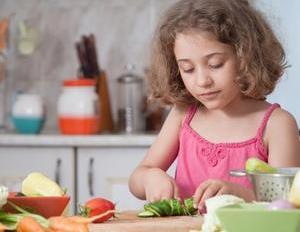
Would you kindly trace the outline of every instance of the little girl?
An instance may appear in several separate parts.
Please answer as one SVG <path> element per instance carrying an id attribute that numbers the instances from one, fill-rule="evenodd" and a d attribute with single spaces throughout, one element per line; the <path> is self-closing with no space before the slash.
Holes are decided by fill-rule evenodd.
<path id="1" fill-rule="evenodd" d="M 300 166 L 300 146 L 296 121 L 291 114 L 284 110 L 277 104 L 271 104 L 264 99 L 272 92 L 286 67 L 285 56 L 282 46 L 261 14 L 257 11 L 245 0 L 181 0 L 168 10 L 158 27 L 153 50 L 150 80 L 153 97 L 173 106 L 156 140 L 143 160 L 132 174 L 129 184 L 132 193 L 137 197 L 151 202 L 167 198 L 186 198 L 193 195 L 195 206 L 203 210 L 205 199 L 219 194 L 232 194 L 249 201 L 255 200 L 254 193 L 247 178 L 230 177 L 229 172 L 233 169 L 244 169 L 246 160 L 250 157 L 256 157 L 276 167 Z M 167 170 L 177 157 L 177 166 L 175 180 L 167 174 Z"/>

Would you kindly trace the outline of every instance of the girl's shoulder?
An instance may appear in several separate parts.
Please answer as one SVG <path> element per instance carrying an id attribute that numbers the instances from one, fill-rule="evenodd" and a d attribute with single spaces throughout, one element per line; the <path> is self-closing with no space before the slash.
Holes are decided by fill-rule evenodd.
<path id="1" fill-rule="evenodd" d="M 173 120 L 180 121 L 180 123 L 181 125 L 184 121 L 193 110 L 195 108 L 194 106 L 190 106 L 174 105 L 171 109 L 169 115 L 169 117 L 173 119 Z"/>
<path id="2" fill-rule="evenodd" d="M 287 126 L 289 125 L 292 126 L 296 126 L 297 128 L 297 123 L 295 117 L 289 112 L 279 107 L 275 109 L 274 110 L 270 116 L 270 129 L 272 128 L 277 130 L 278 129 L 283 129 Z"/>
<path id="3" fill-rule="evenodd" d="M 293 115 L 289 112 L 280 107 L 280 105 L 276 103 L 277 104 L 271 104 L 267 102 L 262 102 L 261 106 L 260 107 L 262 114 L 264 114 L 268 128 L 272 129 L 278 129 L 281 127 L 286 127 L 286 125 L 291 125 L 295 126 L 296 125 L 296 121 Z"/>
<path id="4" fill-rule="evenodd" d="M 285 110 L 280 107 L 276 107 L 272 112 L 269 117 L 268 123 L 267 123 L 266 127 L 265 136 L 266 140 L 270 140 L 271 138 L 278 137 L 278 135 L 282 138 L 287 137 L 291 135 L 298 135 L 298 129 L 297 122 L 294 116 L 289 112 Z"/>
<path id="5" fill-rule="evenodd" d="M 172 113 L 178 117 L 184 118 L 185 116 L 191 108 L 191 106 L 190 106 L 174 105 L 171 109 L 171 113 Z"/>

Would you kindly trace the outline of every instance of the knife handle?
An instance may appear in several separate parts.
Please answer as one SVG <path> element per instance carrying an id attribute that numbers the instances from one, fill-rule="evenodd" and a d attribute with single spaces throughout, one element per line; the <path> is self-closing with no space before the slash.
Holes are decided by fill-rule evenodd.
<path id="1" fill-rule="evenodd" d="M 60 176 L 61 168 L 61 160 L 59 157 L 56 161 L 55 175 L 55 179 L 56 183 L 60 186 L 61 178 L 60 179 L 61 174 Z"/>
<path id="2" fill-rule="evenodd" d="M 90 158 L 89 162 L 88 177 L 88 182 L 89 192 L 90 196 L 94 196 L 94 190 L 93 185 L 94 179 L 93 181 L 94 177 L 93 170 L 94 158 Z"/>

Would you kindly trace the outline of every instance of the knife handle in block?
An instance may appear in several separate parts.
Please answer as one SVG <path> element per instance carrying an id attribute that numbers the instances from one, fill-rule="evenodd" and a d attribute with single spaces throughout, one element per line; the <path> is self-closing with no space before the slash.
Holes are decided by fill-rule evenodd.
<path id="1" fill-rule="evenodd" d="M 100 132 L 112 132 L 114 128 L 113 126 L 113 122 L 111 109 L 109 93 L 107 82 L 107 78 L 106 74 L 104 70 L 101 70 L 98 78 L 97 85 L 97 90 L 99 98 L 100 106 Z"/>

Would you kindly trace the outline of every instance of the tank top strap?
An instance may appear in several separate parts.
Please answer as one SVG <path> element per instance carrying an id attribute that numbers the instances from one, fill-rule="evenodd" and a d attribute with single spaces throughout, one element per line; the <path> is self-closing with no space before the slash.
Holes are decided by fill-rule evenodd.
<path id="1" fill-rule="evenodd" d="M 195 105 L 190 106 L 187 110 L 187 113 L 185 118 L 184 120 L 184 124 L 190 125 L 189 124 L 193 117 L 196 112 L 197 108 L 197 106 Z"/>
<path id="2" fill-rule="evenodd" d="M 265 129 L 269 119 L 272 113 L 276 108 L 280 107 L 281 106 L 277 103 L 275 103 L 271 105 L 267 110 L 264 116 L 261 124 L 259 128 L 257 133 L 257 137 L 260 139 L 262 139 L 263 135 Z"/>

